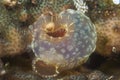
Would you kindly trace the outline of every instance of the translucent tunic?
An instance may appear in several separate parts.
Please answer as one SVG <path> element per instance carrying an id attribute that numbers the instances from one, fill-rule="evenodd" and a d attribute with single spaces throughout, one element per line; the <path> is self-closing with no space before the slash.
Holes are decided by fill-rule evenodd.
<path id="1" fill-rule="evenodd" d="M 82 12 L 73 10 L 72 9 L 68 9 L 59 13 L 56 19 L 52 20 L 52 17 L 49 15 L 41 15 L 38 20 L 34 23 L 33 28 L 33 39 L 32 46 L 33 52 L 34 52 L 36 57 L 45 62 L 48 64 L 52 64 L 62 69 L 60 70 L 69 69 L 75 67 L 81 64 L 81 61 L 87 56 L 95 50 L 96 44 L 96 32 L 95 27 L 87 16 L 85 16 Z M 63 27 L 64 29 L 63 31 L 61 28 L 61 30 L 54 32 L 52 36 L 46 33 L 46 27 L 48 27 L 48 31 L 52 31 L 55 27 L 56 28 L 58 29 Z M 51 28 L 51 26 L 54 26 L 54 28 Z M 59 36 L 62 35 L 64 36 Z M 49 28 L 50 26 L 50 30 Z M 66 33 L 64 34 L 62 33 Z M 53 23 L 55 24 L 52 24 Z"/>

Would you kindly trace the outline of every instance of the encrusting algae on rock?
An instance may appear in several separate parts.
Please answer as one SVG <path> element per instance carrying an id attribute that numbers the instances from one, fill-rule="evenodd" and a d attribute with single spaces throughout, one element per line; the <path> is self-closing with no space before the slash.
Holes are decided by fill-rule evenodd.
<path id="1" fill-rule="evenodd" d="M 32 39 L 31 33 L 29 28 L 25 27 L 20 27 L 22 23 L 20 23 L 20 22 L 15 14 L 17 13 L 12 12 L 12 10 L 9 11 L 0 1 L 0 12 L 1 10 L 0 19 L 0 48 L 1 46 L 0 51 L 0 57 L 11 55 L 21 54 L 21 53 L 25 52 L 27 48 L 31 41 L 30 37 L 30 35 Z"/>
<path id="2" fill-rule="evenodd" d="M 101 55 L 104 56 L 108 57 L 112 55 L 113 54 L 119 54 L 120 50 L 120 18 L 118 17 L 114 17 L 112 18 L 105 20 L 107 21 L 97 22 L 95 23 L 97 31 L 98 36 L 96 37 L 98 37 L 96 51 L 97 52 Z"/>

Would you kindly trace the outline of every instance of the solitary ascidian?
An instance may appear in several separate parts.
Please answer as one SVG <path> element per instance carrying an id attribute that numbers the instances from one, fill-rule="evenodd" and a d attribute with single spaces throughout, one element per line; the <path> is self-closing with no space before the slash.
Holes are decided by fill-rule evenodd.
<path id="1" fill-rule="evenodd" d="M 44 77 L 54 77 L 58 75 L 61 71 L 73 68 L 73 67 L 77 67 L 78 65 L 82 64 L 84 59 L 91 53 L 95 50 L 96 44 L 96 33 L 94 25 L 92 23 L 89 18 L 82 13 L 82 12 L 71 9 L 68 9 L 61 12 L 57 15 L 53 15 L 49 13 L 47 14 L 42 14 L 39 18 L 33 25 L 33 40 L 31 45 L 32 45 L 33 52 L 34 52 L 36 57 L 33 61 L 33 70 L 41 76 Z"/>

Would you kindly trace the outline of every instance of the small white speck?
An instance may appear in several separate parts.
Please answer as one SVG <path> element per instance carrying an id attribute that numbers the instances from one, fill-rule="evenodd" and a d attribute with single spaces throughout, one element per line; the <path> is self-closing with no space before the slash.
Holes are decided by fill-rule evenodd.
<path id="1" fill-rule="evenodd" d="M 80 41 L 78 41 L 78 45 L 81 45 L 83 43 Z"/>
<path id="2" fill-rule="evenodd" d="M 78 52 L 79 56 L 81 53 L 82 52 Z"/>
<path id="3" fill-rule="evenodd" d="M 116 47 L 112 47 L 112 52 L 116 53 Z"/>
<path id="4" fill-rule="evenodd" d="M 61 40 L 62 38 L 63 37 L 59 37 L 57 38 Z"/>
<path id="5" fill-rule="evenodd" d="M 85 43 L 88 43 L 90 41 L 86 40 Z"/>
<path id="6" fill-rule="evenodd" d="M 89 50 L 90 51 L 94 50 L 93 49 L 91 45 L 88 46 Z"/>
<path id="7" fill-rule="evenodd" d="M 6 72 L 7 71 L 3 70 L 0 72 L 0 75 L 4 75 Z"/>
<path id="8" fill-rule="evenodd" d="M 82 45 L 82 48 L 85 48 L 85 45 Z"/>
<path id="9" fill-rule="evenodd" d="M 63 42 L 62 46 L 64 47 L 65 45 Z"/>
<path id="10" fill-rule="evenodd" d="M 92 45 L 95 45 L 95 43 L 92 39 L 92 43 L 91 41 Z"/>
<path id="11" fill-rule="evenodd" d="M 39 51 L 45 51 L 45 48 L 41 47 L 40 46 Z"/>
<path id="12" fill-rule="evenodd" d="M 56 48 L 60 48 L 59 44 L 58 46 L 57 44 Z"/>
<path id="13" fill-rule="evenodd" d="M 78 60 L 81 60 L 82 58 L 83 57 L 78 57 Z"/>
<path id="14" fill-rule="evenodd" d="M 87 47 L 86 52 L 89 53 L 89 48 L 88 49 Z"/>
<path id="15" fill-rule="evenodd" d="M 85 41 L 88 37 L 87 34 L 86 36 L 84 36 Z"/>
<path id="16" fill-rule="evenodd" d="M 70 56 L 71 55 L 67 54 L 66 58 L 69 58 Z"/>
<path id="17" fill-rule="evenodd" d="M 49 43 L 48 41 L 48 45 L 51 45 L 50 41 Z"/>
<path id="18" fill-rule="evenodd" d="M 37 42 L 34 42 L 33 47 L 33 48 L 38 46 Z"/>
<path id="19" fill-rule="evenodd" d="M 36 30 L 38 29 L 34 29 L 34 32 L 38 31 Z"/>
<path id="20" fill-rule="evenodd" d="M 75 52 L 71 53 L 74 55 L 77 53 Z"/>
<path id="21" fill-rule="evenodd" d="M 66 52 L 65 49 L 61 49 L 61 52 L 64 53 Z"/>
<path id="22" fill-rule="evenodd" d="M 68 9 L 67 12 L 73 14 L 74 14 L 74 10 Z"/>
<path id="23" fill-rule="evenodd" d="M 67 48 L 70 52 L 73 48 L 73 46 L 72 45 L 68 45 Z"/>
<path id="24" fill-rule="evenodd" d="M 78 37 L 78 33 L 74 33 L 74 38 Z"/>
<path id="25" fill-rule="evenodd" d="M 48 43 L 48 41 L 44 41 L 44 43 Z"/>
<path id="26" fill-rule="evenodd" d="M 50 48 L 50 52 L 54 52 L 52 53 L 56 52 L 55 48 Z"/>
<path id="27" fill-rule="evenodd" d="M 80 50 L 78 49 L 77 47 L 75 50 L 76 52 Z"/>
<path id="28" fill-rule="evenodd" d="M 80 34 L 84 35 L 82 36 L 86 35 L 85 31 L 81 30 L 80 29 Z"/>

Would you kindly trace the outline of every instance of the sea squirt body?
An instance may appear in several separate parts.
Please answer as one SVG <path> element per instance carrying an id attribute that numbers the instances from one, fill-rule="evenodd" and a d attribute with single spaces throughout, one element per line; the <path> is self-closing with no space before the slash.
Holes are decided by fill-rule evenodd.
<path id="1" fill-rule="evenodd" d="M 32 46 L 33 52 L 34 52 L 36 57 L 34 61 L 33 62 L 33 69 L 40 75 L 44 77 L 51 77 L 55 76 L 61 71 L 75 67 L 81 64 L 82 60 L 91 53 L 93 52 L 96 46 L 96 33 L 95 28 L 90 19 L 81 12 L 76 11 L 71 9 L 66 9 L 68 10 L 63 11 L 56 16 L 58 17 L 54 16 L 45 14 L 41 15 L 37 21 L 33 24 L 33 37 Z"/>

